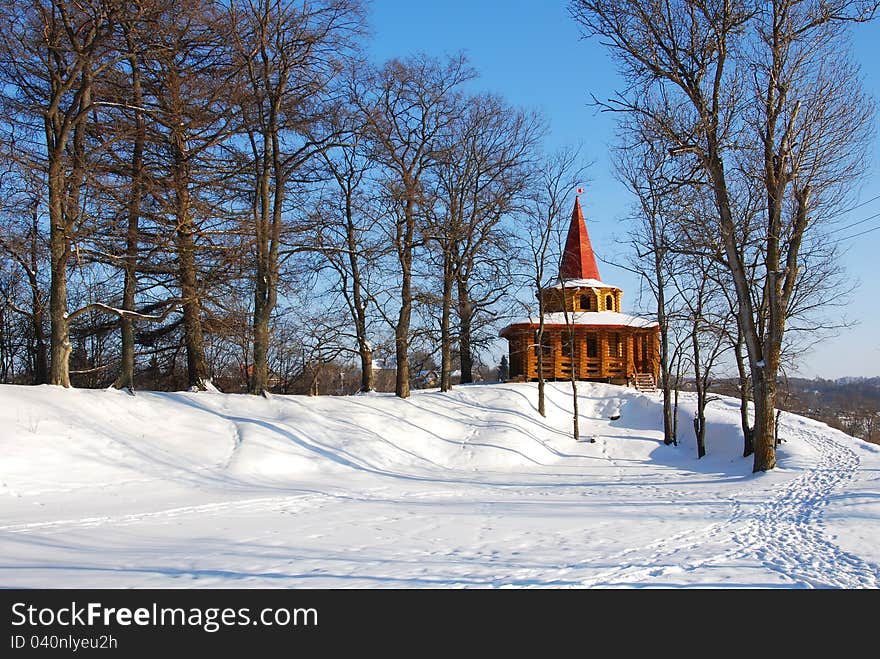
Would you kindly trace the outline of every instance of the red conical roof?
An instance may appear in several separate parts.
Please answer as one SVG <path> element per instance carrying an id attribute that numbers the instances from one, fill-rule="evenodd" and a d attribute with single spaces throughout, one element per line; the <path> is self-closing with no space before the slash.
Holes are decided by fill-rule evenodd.
<path id="1" fill-rule="evenodd" d="M 601 280 L 579 200 L 576 195 L 571 221 L 559 270 L 559 279 L 590 279 Z"/>

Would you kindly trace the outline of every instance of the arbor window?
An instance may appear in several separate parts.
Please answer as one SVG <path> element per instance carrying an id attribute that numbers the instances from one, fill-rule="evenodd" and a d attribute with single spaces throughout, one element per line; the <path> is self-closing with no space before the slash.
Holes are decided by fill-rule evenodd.
<path id="1" fill-rule="evenodd" d="M 614 300 L 612 295 L 607 295 L 606 298 L 606 309 L 609 310 L 614 310 Z"/>
<path id="2" fill-rule="evenodd" d="M 586 339 L 586 356 L 589 358 L 594 358 L 598 357 L 598 343 L 597 338 L 595 334 L 589 334 Z"/>
<path id="3" fill-rule="evenodd" d="M 609 355 L 612 357 L 622 357 L 622 344 L 620 335 L 615 333 L 610 336 L 609 343 Z"/>
<path id="4" fill-rule="evenodd" d="M 588 295 L 580 295 L 580 305 L 581 309 L 589 311 L 591 307 L 590 296 Z"/>

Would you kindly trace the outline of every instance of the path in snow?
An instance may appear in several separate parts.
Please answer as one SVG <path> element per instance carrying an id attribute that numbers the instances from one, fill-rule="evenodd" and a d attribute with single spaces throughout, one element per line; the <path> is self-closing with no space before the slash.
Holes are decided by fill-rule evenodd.
<path id="1" fill-rule="evenodd" d="M 831 494 L 854 475 L 859 466 L 859 458 L 853 450 L 839 442 L 808 428 L 800 428 L 800 437 L 817 451 L 819 458 L 816 465 L 780 488 L 772 499 L 750 508 L 738 501 L 734 501 L 734 511 L 728 520 L 710 525 L 698 533 L 679 533 L 638 548 L 629 549 L 619 555 L 622 565 L 590 579 L 582 585 L 603 587 L 651 582 L 660 585 L 677 574 L 718 565 L 745 564 L 777 574 L 785 587 L 822 588 L 877 588 L 880 583 L 880 567 L 841 549 L 823 535 L 822 513 Z M 648 551 L 653 567 L 647 568 L 625 560 L 630 555 L 642 556 Z M 737 548 L 719 552 L 713 551 L 713 545 L 732 543 Z"/>
<path id="2" fill-rule="evenodd" d="M 310 505 L 318 505 L 332 495 L 319 493 L 285 496 L 274 496 L 177 507 L 118 515 L 105 515 L 38 522 L 13 524 L 0 526 L 0 532 L 17 533 L 26 533 L 34 531 L 42 531 L 65 532 L 74 528 L 89 528 L 103 526 L 115 527 L 130 524 L 135 524 L 151 519 L 169 519 L 191 515 L 199 516 L 234 511 L 254 513 L 277 509 L 283 505 L 297 504 L 297 508 L 301 510 Z"/>
<path id="3" fill-rule="evenodd" d="M 823 535 L 822 514 L 830 495 L 841 485 L 852 478 L 859 465 L 859 458 L 853 450 L 826 436 L 821 436 L 811 429 L 803 428 L 800 435 L 821 455 L 816 467 L 787 484 L 773 501 L 759 505 L 757 510 L 750 514 L 746 525 L 734 532 L 734 540 L 743 550 L 734 554 L 735 559 L 756 556 L 767 569 L 778 572 L 793 580 L 795 586 L 829 588 L 877 588 L 880 583 L 880 567 L 842 550 Z"/>

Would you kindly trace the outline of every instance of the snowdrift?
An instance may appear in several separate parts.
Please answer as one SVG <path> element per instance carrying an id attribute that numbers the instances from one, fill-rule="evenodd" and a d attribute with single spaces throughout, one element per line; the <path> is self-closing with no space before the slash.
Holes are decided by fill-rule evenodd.
<path id="1" fill-rule="evenodd" d="M 417 391 L 406 401 L 387 394 L 325 397 L 231 395 L 217 392 L 171 393 L 0 386 L 0 586 L 94 587 L 192 585 L 359 587 L 645 586 L 876 587 L 880 580 L 880 501 L 877 491 L 878 449 L 811 420 L 784 414 L 778 468 L 766 474 L 751 474 L 752 458 L 743 458 L 737 400 L 721 399 L 708 407 L 707 456 L 698 460 L 692 431 L 693 397 L 681 394 L 678 447 L 663 444 L 660 396 L 611 385 L 579 383 L 580 442 L 571 438 L 572 404 L 569 383 L 548 383 L 546 419 L 537 413 L 535 384 L 482 384 L 455 387 L 452 392 Z"/>
<path id="2" fill-rule="evenodd" d="M 536 387 L 525 383 L 459 386 L 450 392 L 416 391 L 407 401 L 388 394 L 329 397 L 273 396 L 269 398 L 205 392 L 182 393 L 139 392 L 133 397 L 116 390 L 68 390 L 55 387 L 0 386 L 0 447 L 3 453 L 3 487 L 12 492 L 33 494 L 149 476 L 170 479 L 220 479 L 236 482 L 281 484 L 321 476 L 341 476 L 352 471 L 391 476 L 434 477 L 445 472 L 517 472 L 548 468 L 596 467 L 596 460 L 609 467 L 614 460 L 653 461 L 693 470 L 735 474 L 749 473 L 750 461 L 739 458 L 742 450 L 736 401 L 724 401 L 710 409 L 707 458 L 696 462 L 690 423 L 693 405 L 686 395 L 678 416 L 682 445 L 676 452 L 663 447 L 659 394 L 646 394 L 618 386 L 580 383 L 580 443 L 574 442 L 571 433 L 571 393 L 567 383 L 549 383 L 547 389 L 547 418 L 538 416 Z"/>

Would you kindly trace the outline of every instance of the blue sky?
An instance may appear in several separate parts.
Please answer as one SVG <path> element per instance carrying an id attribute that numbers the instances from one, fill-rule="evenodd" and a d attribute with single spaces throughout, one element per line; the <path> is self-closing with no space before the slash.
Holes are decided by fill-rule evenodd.
<path id="1" fill-rule="evenodd" d="M 586 157 L 595 161 L 581 199 L 593 244 L 600 258 L 613 262 L 624 255 L 619 244 L 627 227 L 621 222 L 631 201 L 630 193 L 612 177 L 608 152 L 614 140 L 614 119 L 587 106 L 591 95 L 607 98 L 622 84 L 605 49 L 594 40 L 581 39 L 577 25 L 568 17 L 565 0 L 371 0 L 369 20 L 373 33 L 369 51 L 376 62 L 421 51 L 438 56 L 463 51 L 480 75 L 475 87 L 500 94 L 518 106 L 542 111 L 550 124 L 547 150 L 582 143 Z M 880 278 L 877 267 L 880 250 L 880 229 L 845 242 L 844 266 L 850 278 L 861 283 L 847 317 L 859 323 L 803 356 L 798 374 L 807 377 L 880 376 Z M 880 20 L 854 28 L 854 56 L 862 66 L 865 86 L 880 106 Z M 639 285 L 635 278 L 623 269 L 600 262 L 602 279 L 625 289 L 625 307 L 632 309 Z M 880 195 L 880 140 L 875 140 L 866 183 L 854 194 L 854 205 Z M 838 219 L 842 227 L 880 212 L 879 198 Z M 880 226 L 880 216 L 842 233 L 841 237 Z"/>

